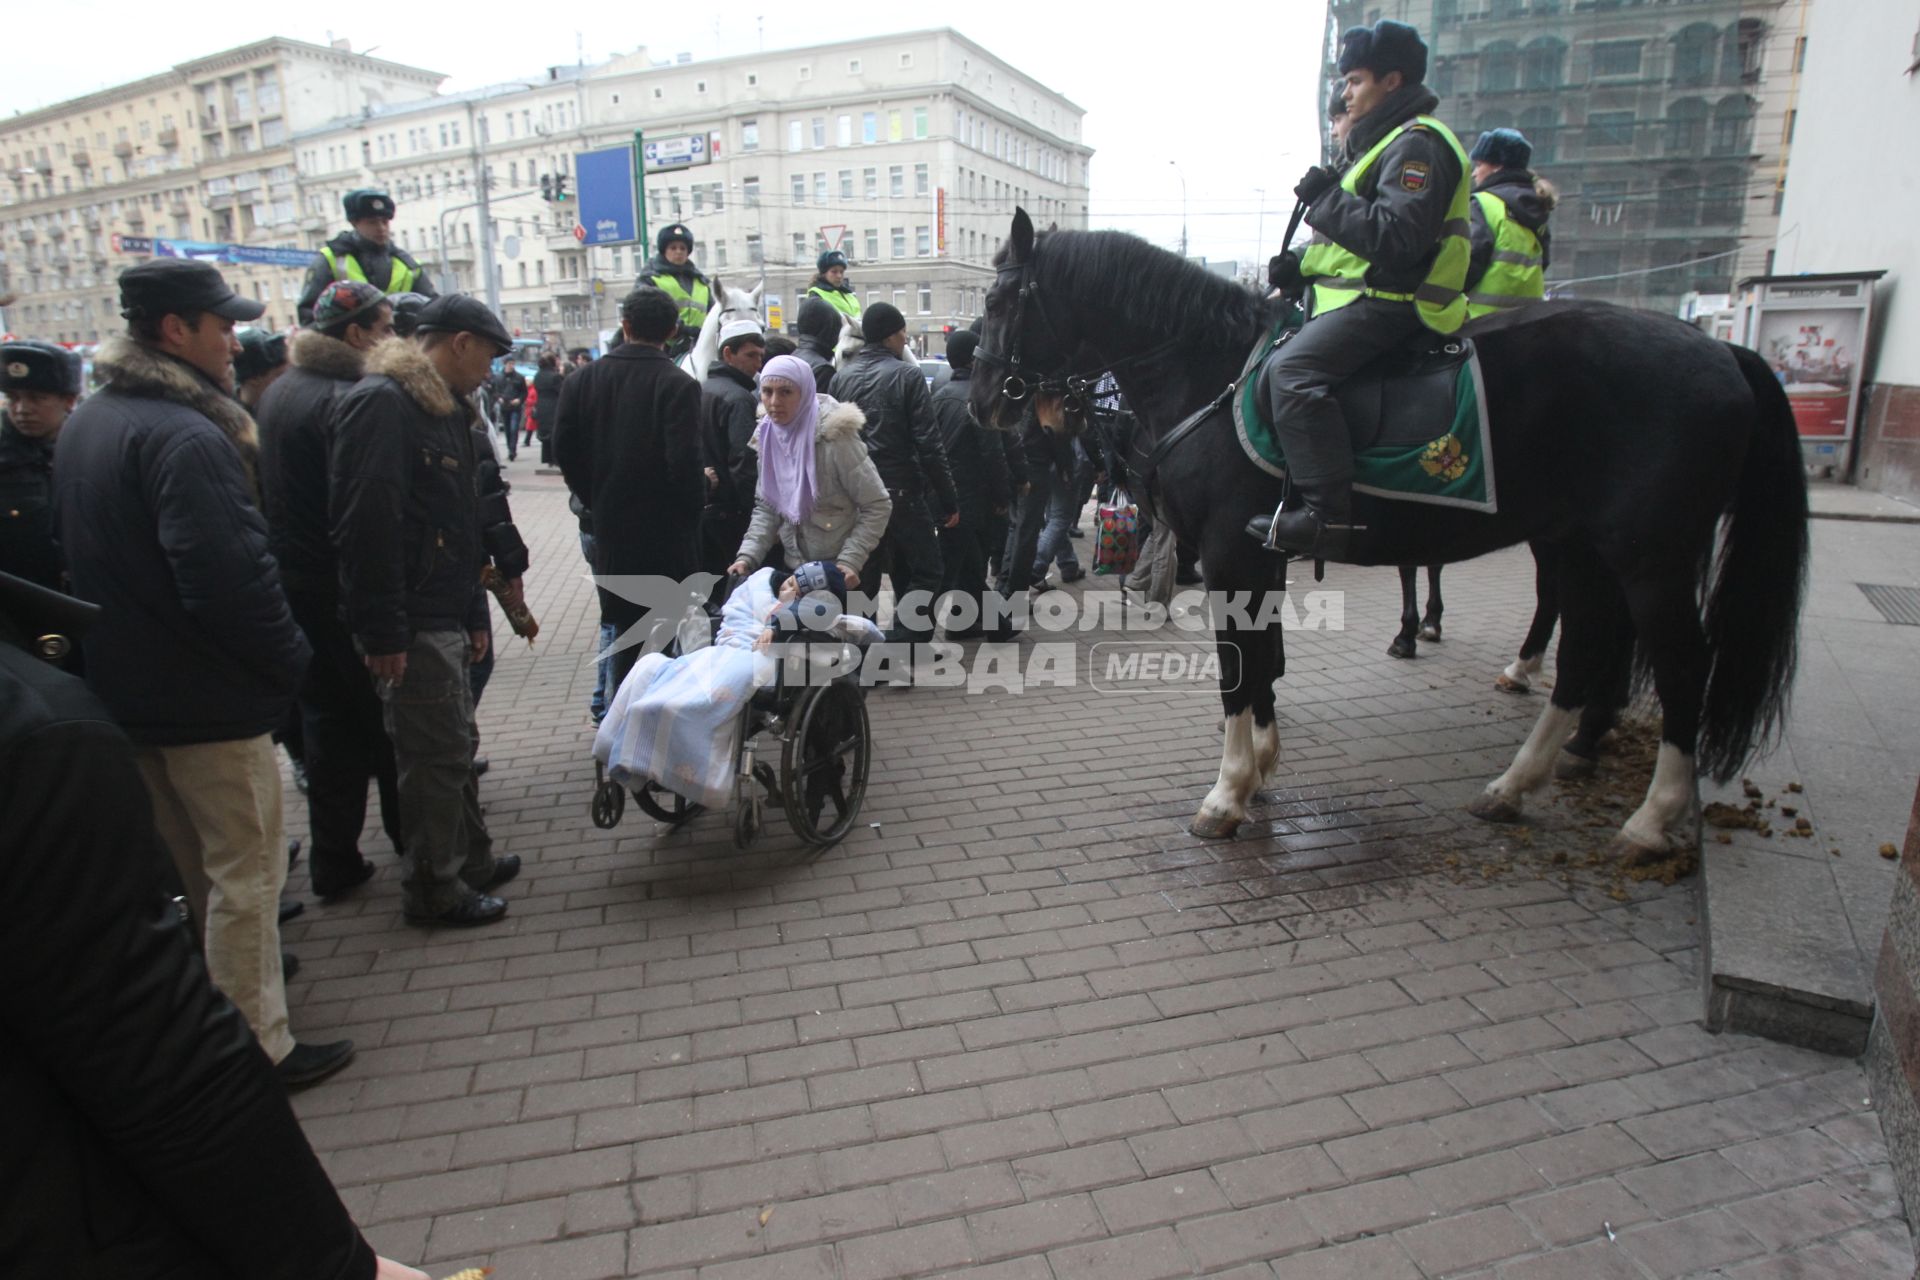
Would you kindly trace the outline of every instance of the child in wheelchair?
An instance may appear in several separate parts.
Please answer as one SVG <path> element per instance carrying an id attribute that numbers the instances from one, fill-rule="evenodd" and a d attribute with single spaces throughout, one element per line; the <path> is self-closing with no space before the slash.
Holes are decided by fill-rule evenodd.
<path id="1" fill-rule="evenodd" d="M 620 686 L 595 738 L 594 753 L 609 778 L 624 787 L 637 787 L 649 781 L 696 804 L 718 809 L 729 802 L 735 783 L 735 738 L 745 707 L 759 690 L 773 687 L 781 675 L 782 655 L 778 646 L 794 643 L 866 644 L 881 639 L 881 631 L 872 621 L 846 613 L 847 589 L 843 572 L 831 561 L 811 561 L 788 574 L 766 567 L 743 578 L 724 601 L 712 644 L 677 656 L 650 652 L 639 659 Z"/>

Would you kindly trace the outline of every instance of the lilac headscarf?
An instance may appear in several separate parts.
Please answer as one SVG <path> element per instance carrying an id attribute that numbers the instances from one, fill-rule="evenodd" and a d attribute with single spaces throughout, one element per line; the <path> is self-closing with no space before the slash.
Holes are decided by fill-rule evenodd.
<path id="1" fill-rule="evenodd" d="M 758 495 L 786 520 L 797 524 L 806 521 L 816 501 L 814 444 L 819 410 L 814 375 L 806 362 L 793 355 L 781 355 L 767 362 L 760 373 L 761 382 L 780 380 L 792 384 L 800 391 L 800 405 L 793 421 L 783 426 L 762 415 L 759 430 L 759 457 Z"/>

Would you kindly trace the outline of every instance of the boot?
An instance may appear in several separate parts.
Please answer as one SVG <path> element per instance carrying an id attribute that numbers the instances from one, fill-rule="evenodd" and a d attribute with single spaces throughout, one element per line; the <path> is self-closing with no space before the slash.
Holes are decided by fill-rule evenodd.
<path id="1" fill-rule="evenodd" d="M 1266 549 L 1319 560 L 1341 561 L 1351 559 L 1353 534 L 1365 528 L 1351 523 L 1349 484 L 1314 485 L 1315 492 L 1300 494 L 1304 501 L 1283 501 L 1272 515 L 1255 516 L 1246 526 L 1246 534 L 1261 543 Z"/>

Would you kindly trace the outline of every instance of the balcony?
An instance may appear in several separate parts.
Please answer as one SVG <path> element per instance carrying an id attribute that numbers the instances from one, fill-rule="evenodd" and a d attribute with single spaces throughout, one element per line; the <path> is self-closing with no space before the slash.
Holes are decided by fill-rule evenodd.
<path id="1" fill-rule="evenodd" d="M 81 169 L 87 169 L 91 167 L 92 163 L 90 152 L 84 148 L 75 148 L 71 153 L 70 158 L 75 167 Z"/>
<path id="2" fill-rule="evenodd" d="M 103 219 L 97 208 L 89 210 L 82 214 L 84 224 L 88 229 L 96 231 L 102 229 Z"/>
<path id="3" fill-rule="evenodd" d="M 116 157 L 124 160 L 132 157 L 135 152 L 134 144 L 130 141 L 122 140 L 116 142 L 113 147 L 113 153 Z"/>
<path id="4" fill-rule="evenodd" d="M 228 210 L 234 208 L 237 197 L 232 191 L 223 193 L 209 193 L 205 198 L 206 207 L 210 210 L 215 211 Z"/>
<path id="5" fill-rule="evenodd" d="M 170 216 L 176 218 L 184 218 L 191 215 L 191 207 L 186 200 L 177 199 L 170 202 L 168 209 Z"/>
<path id="6" fill-rule="evenodd" d="M 38 239 L 38 230 L 30 224 L 22 224 L 18 229 L 17 233 L 21 242 L 27 245 L 34 245 Z"/>
<path id="7" fill-rule="evenodd" d="M 52 161 L 43 157 L 33 161 L 32 166 L 33 170 L 46 177 L 50 177 L 53 171 Z"/>
<path id="8" fill-rule="evenodd" d="M 561 280 L 550 284 L 552 298 L 557 301 L 594 297 L 594 281 L 585 278 L 577 280 Z"/>
<path id="9" fill-rule="evenodd" d="M 144 228 L 146 224 L 146 214 L 144 209 L 138 206 L 134 206 L 125 213 L 124 220 L 128 226 L 138 229 Z"/>
<path id="10" fill-rule="evenodd" d="M 168 150 L 177 149 L 180 144 L 180 136 L 178 128 L 169 126 L 159 130 L 157 134 L 157 141 L 160 146 Z"/>

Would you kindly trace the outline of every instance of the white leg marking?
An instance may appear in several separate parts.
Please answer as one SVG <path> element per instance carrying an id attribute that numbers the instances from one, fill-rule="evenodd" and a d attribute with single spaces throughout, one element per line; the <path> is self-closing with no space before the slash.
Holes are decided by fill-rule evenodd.
<path id="1" fill-rule="evenodd" d="M 1244 819 L 1246 802 L 1263 775 L 1257 772 L 1253 732 L 1252 710 L 1248 708 L 1225 719 L 1221 765 L 1217 781 L 1201 806 L 1200 818 L 1210 821 L 1226 820 L 1236 823 Z"/>
<path id="2" fill-rule="evenodd" d="M 1271 721 L 1263 728 L 1255 728 L 1254 735 L 1256 777 L 1254 781 L 1255 789 L 1269 777 L 1280 755 L 1281 743 L 1277 721 Z"/>
<path id="3" fill-rule="evenodd" d="M 1656 852 L 1664 852 L 1675 846 L 1668 834 L 1690 817 L 1698 798 L 1694 757 L 1663 741 L 1658 752 L 1655 772 L 1643 804 L 1624 825 L 1621 833 L 1624 839 L 1636 846 Z"/>
<path id="4" fill-rule="evenodd" d="M 1501 680 L 1497 682 L 1510 689 L 1524 692 L 1530 689 L 1533 681 L 1542 671 L 1542 655 L 1536 655 L 1528 660 L 1517 658 L 1504 669 Z"/>
<path id="5" fill-rule="evenodd" d="M 1543 785 L 1550 778 L 1553 763 L 1579 713 L 1577 709 L 1566 711 L 1550 703 L 1543 710 L 1534 727 L 1509 768 L 1485 789 L 1489 793 L 1520 808 L 1526 794 Z"/>

